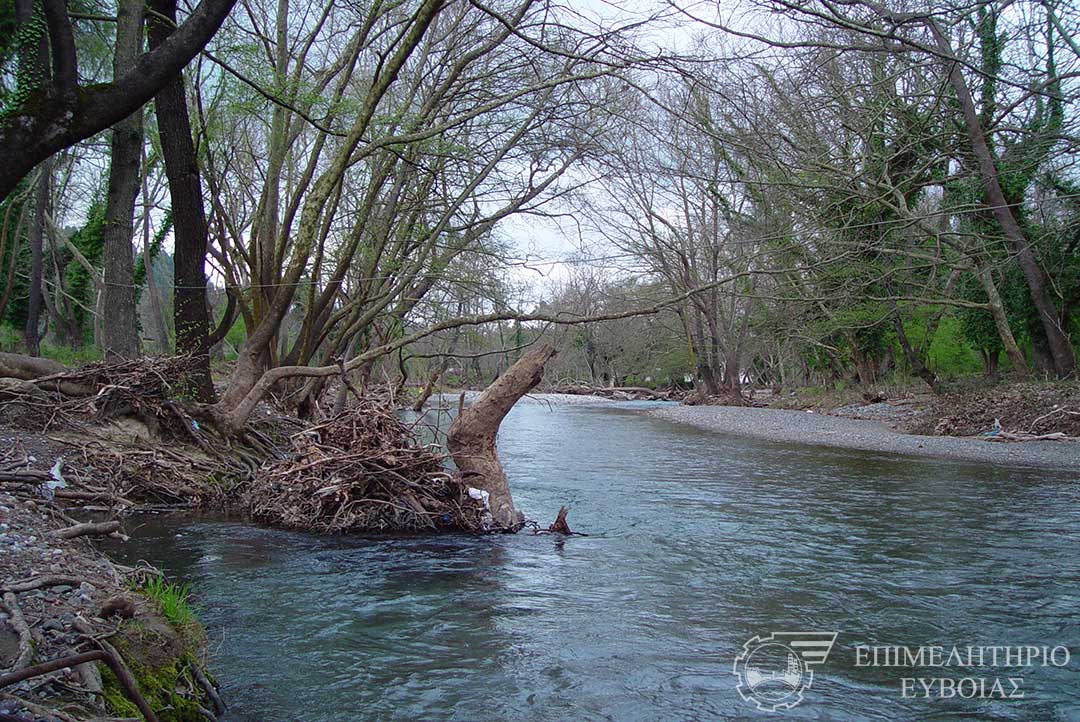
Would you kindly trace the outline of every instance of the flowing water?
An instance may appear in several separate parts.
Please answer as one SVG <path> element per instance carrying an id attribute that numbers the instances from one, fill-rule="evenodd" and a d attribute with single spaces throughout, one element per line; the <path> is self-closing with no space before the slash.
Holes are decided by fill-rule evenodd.
<path id="1" fill-rule="evenodd" d="M 323 538 L 222 520 L 159 518 L 133 520 L 135 537 L 118 556 L 148 560 L 194 584 L 213 643 L 214 664 L 234 721 L 485 720 L 697 720 L 790 719 L 853 720 L 1080 720 L 1080 487 L 1071 476 L 803 446 L 788 446 L 705 433 L 650 418 L 632 405 L 556 406 L 520 403 L 504 422 L 499 445 L 519 507 L 547 524 L 564 502 L 573 508 L 568 521 L 588 537 L 516 536 L 418 538 Z M 768 715 L 740 696 L 732 665 L 751 637 L 785 631 L 839 632 L 835 646 L 796 708 Z M 1029 645 L 1067 646 L 1074 656 L 1064 667 L 901 669 L 857 665 L 857 645 Z M 904 677 L 972 678 L 1022 678 L 1023 699 L 929 699 L 902 695 Z"/>

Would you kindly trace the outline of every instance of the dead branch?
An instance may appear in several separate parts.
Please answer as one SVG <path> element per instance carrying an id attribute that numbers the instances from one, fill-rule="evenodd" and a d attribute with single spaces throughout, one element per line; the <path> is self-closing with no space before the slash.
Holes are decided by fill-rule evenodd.
<path id="1" fill-rule="evenodd" d="M 555 521 L 549 526 L 548 531 L 566 535 L 570 535 L 573 533 L 568 525 L 566 518 L 570 508 L 562 505 L 559 510 Z"/>
<path id="2" fill-rule="evenodd" d="M 18 635 L 19 652 L 12 669 L 18 671 L 28 666 L 33 659 L 33 648 L 31 632 L 22 614 L 15 594 L 7 591 L 2 598 L 2 604 L 9 617 L 8 622 Z"/>
<path id="3" fill-rule="evenodd" d="M 42 575 L 1 587 L 0 590 L 6 592 L 21 593 L 47 587 L 64 585 L 73 586 L 79 586 L 83 580 L 75 577 L 62 575 Z"/>
<path id="4" fill-rule="evenodd" d="M 51 532 L 51 535 L 59 538 L 70 539 L 88 535 L 95 536 L 112 534 L 120 529 L 120 522 L 116 520 L 104 522 L 87 522 L 78 524 Z"/>

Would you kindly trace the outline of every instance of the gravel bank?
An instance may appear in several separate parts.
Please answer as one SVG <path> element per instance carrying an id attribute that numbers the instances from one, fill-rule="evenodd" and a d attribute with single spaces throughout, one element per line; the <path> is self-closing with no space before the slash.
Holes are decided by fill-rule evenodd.
<path id="1" fill-rule="evenodd" d="M 830 416 L 814 413 L 763 408 L 748 408 L 717 406 L 671 406 L 649 411 L 655 417 L 719 433 L 785 442 L 991 463 L 1002 465 L 1073 470 L 1080 471 L 1080 443 L 1068 441 L 1054 441 L 1011 443 L 998 443 L 969 438 L 911 435 L 898 432 L 879 422 Z"/>

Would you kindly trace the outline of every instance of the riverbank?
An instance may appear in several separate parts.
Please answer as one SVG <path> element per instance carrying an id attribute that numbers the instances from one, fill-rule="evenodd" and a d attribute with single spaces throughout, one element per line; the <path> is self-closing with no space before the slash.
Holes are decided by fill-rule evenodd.
<path id="1" fill-rule="evenodd" d="M 157 570 L 141 565 L 130 567 L 113 563 L 91 540 L 107 536 L 123 539 L 119 521 L 94 521 L 85 508 L 69 508 L 65 503 L 94 501 L 65 481 L 76 472 L 70 464 L 73 449 L 46 436 L 0 427 L 0 484 L 0 689 L 0 710 L 16 719 L 69 722 L 90 719 L 141 717 L 166 722 L 205 720 L 210 708 L 220 710 L 206 672 L 206 634 L 186 603 L 186 591 L 163 580 Z M 152 710 L 150 717 L 139 711 Z"/>
<path id="2" fill-rule="evenodd" d="M 830 416 L 818 413 L 765 408 L 718 406 L 671 406 L 648 411 L 651 416 L 721 434 L 764 439 L 772 441 L 978 462 L 1012 466 L 1059 469 L 1080 471 L 1080 443 L 1073 441 L 1031 441 L 1019 443 L 991 442 L 976 438 L 906 434 L 877 421 Z"/>

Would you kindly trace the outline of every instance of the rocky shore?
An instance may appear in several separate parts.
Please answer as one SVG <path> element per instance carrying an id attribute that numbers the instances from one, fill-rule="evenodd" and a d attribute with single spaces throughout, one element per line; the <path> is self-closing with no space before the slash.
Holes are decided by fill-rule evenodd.
<path id="1" fill-rule="evenodd" d="M 7 719 L 43 722 L 128 718 L 182 722 L 214 718 L 216 693 L 205 671 L 206 632 L 185 606 L 184 591 L 163 580 L 157 570 L 147 567 L 132 568 L 113 563 L 93 544 L 93 538 L 105 535 L 119 536 L 118 523 L 93 521 L 83 510 L 67 509 L 63 503 L 64 447 L 50 443 L 47 437 L 0 429 L 0 442 L 11 450 L 0 459 L 0 711 Z M 43 480 L 29 486 L 22 480 L 35 473 Z M 156 711 L 150 717 L 140 712 L 143 707 Z"/>
<path id="2" fill-rule="evenodd" d="M 940 458 L 1011 466 L 1080 471 L 1080 443 L 1072 440 L 1060 441 L 1030 441 L 1019 443 L 992 442 L 980 437 L 928 436 L 904 433 L 877 421 L 841 417 L 812 412 L 763 408 L 720 406 L 677 406 L 672 405 L 649 411 L 655 417 L 722 434 L 763 439 L 778 442 L 814 445 Z"/>

